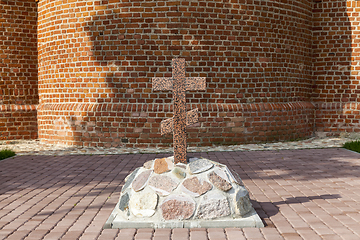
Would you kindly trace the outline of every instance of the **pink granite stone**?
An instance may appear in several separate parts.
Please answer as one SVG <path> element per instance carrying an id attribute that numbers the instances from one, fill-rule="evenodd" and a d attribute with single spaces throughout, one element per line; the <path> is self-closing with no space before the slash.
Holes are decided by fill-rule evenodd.
<path id="1" fill-rule="evenodd" d="M 145 187 L 148 180 L 152 172 L 152 170 L 147 170 L 141 173 L 136 177 L 132 183 L 132 187 L 135 192 L 137 192 L 141 190 Z"/>
<path id="2" fill-rule="evenodd" d="M 231 189 L 232 187 L 232 185 L 227 180 L 220 176 L 216 171 L 212 171 L 212 172 L 208 174 L 208 178 L 209 180 L 214 186 L 223 191 L 227 191 Z"/>
<path id="3" fill-rule="evenodd" d="M 174 119 L 172 118 L 168 118 L 170 119 L 163 120 L 161 123 L 161 135 L 166 135 L 164 134 L 172 133 L 174 129 L 173 124 Z M 186 113 L 186 126 L 189 126 L 194 124 L 198 122 L 198 108 L 196 108 Z"/>
<path id="4" fill-rule="evenodd" d="M 166 196 L 170 194 L 178 185 L 178 182 L 171 178 L 171 177 L 164 175 L 155 175 L 151 177 L 148 183 L 149 186 L 157 193 L 161 196 Z"/>
<path id="5" fill-rule="evenodd" d="M 183 191 L 186 193 L 195 197 L 197 197 L 203 194 L 212 189 L 212 185 L 208 182 L 207 181 L 203 181 L 201 182 L 198 177 L 193 177 L 185 180 L 184 181 L 182 184 L 182 186 L 188 191 Z"/>
<path id="6" fill-rule="evenodd" d="M 195 201 L 189 197 L 182 195 L 175 195 L 167 198 L 164 201 L 160 207 L 162 211 L 162 215 L 165 220 L 184 220 L 188 219 L 194 214 L 195 208 Z"/>

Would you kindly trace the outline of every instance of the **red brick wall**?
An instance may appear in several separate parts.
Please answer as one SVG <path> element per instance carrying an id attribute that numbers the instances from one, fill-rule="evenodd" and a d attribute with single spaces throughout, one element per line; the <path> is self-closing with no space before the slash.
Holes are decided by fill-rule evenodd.
<path id="1" fill-rule="evenodd" d="M 33 1 L 11 0 L 13 1 L 1 0 L 0 9 L 0 140 L 27 139 L 33 139 L 37 138 L 37 122 L 36 105 L 38 104 L 37 77 L 37 31 L 36 27 L 37 15 L 37 4 Z"/>
<path id="2" fill-rule="evenodd" d="M 249 142 L 288 140 L 312 136 L 314 128 L 314 107 L 310 102 L 312 87 L 312 0 L 263 1 L 251 0 L 225 1 L 221 0 L 177 1 L 127 1 L 81 1 L 41 0 L 39 4 L 38 38 L 39 62 L 39 89 L 40 103 L 38 111 L 39 127 L 39 138 L 44 141 L 68 144 L 102 146 L 165 146 L 172 142 L 172 136 L 160 137 L 159 132 L 160 121 L 172 116 L 172 94 L 168 92 L 152 92 L 151 77 L 171 77 L 171 58 L 182 57 L 187 61 L 187 76 L 207 78 L 207 91 L 187 93 L 188 110 L 198 107 L 200 111 L 200 121 L 195 128 L 188 128 L 188 144 L 193 145 L 229 144 Z"/>
<path id="3" fill-rule="evenodd" d="M 360 126 L 359 122 L 360 118 L 359 112 L 360 108 L 359 102 L 360 98 L 359 71 L 359 35 L 360 31 L 359 22 L 359 14 L 360 2 L 355 0 L 351 1 L 341 0 L 323 0 L 317 1 L 314 5 L 313 23 L 314 55 L 314 89 L 312 99 L 317 107 L 316 116 L 316 131 L 321 132 L 325 132 L 330 135 L 336 135 L 342 132 L 349 132 L 353 133 L 360 132 Z"/>

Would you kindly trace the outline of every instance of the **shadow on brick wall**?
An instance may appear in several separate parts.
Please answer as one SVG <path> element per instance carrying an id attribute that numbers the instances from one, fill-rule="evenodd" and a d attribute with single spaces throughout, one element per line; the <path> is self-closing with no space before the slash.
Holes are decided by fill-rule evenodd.
<path id="1" fill-rule="evenodd" d="M 84 30 L 88 33 L 91 43 L 92 78 L 96 81 L 96 92 L 92 92 L 92 98 L 95 103 L 111 109 L 111 113 L 104 111 L 92 113 L 122 122 L 98 123 L 113 125 L 113 132 L 123 145 L 145 147 L 149 144 L 167 146 L 171 144 L 171 135 L 162 139 L 158 133 L 159 123 L 162 119 L 172 116 L 171 106 L 172 96 L 171 92 L 152 92 L 151 77 L 171 77 L 171 58 L 182 57 L 186 59 L 188 76 L 196 77 L 201 76 L 207 78 L 207 89 L 205 93 L 191 92 L 187 93 L 187 103 L 192 104 L 223 104 L 219 109 L 229 108 L 227 104 L 235 104 L 246 107 L 256 103 L 262 108 L 262 104 L 283 103 L 287 106 L 280 105 L 278 120 L 270 117 L 257 122 L 264 117 L 260 114 L 255 118 L 248 113 L 248 122 L 225 122 L 233 120 L 220 115 L 218 110 L 200 116 L 201 126 L 188 135 L 195 141 L 205 145 L 218 144 L 234 144 L 242 142 L 277 141 L 287 139 L 298 139 L 308 137 L 313 133 L 313 124 L 312 107 L 302 105 L 292 112 L 288 110 L 287 104 L 292 107 L 292 102 L 306 102 L 310 100 L 311 80 L 311 26 L 306 16 L 311 13 L 304 3 L 296 7 L 293 14 L 283 12 L 290 19 L 286 19 L 275 10 L 279 8 L 285 10 L 287 6 L 269 4 L 274 13 L 262 4 L 250 3 L 208 3 L 202 0 L 192 4 L 161 1 L 108 3 L 104 0 L 97 14 L 92 16 Z M 146 111 L 153 104 L 159 104 L 162 110 Z M 306 17 L 294 14 L 304 8 Z M 273 13 L 280 17 L 275 21 L 270 21 Z M 236 119 L 243 119 L 241 110 L 237 113 Z M 297 119 L 289 125 L 285 132 L 284 127 L 292 119 Z M 262 10 L 270 14 L 262 18 Z M 139 117 L 139 112 L 145 113 L 141 121 Z M 204 6 L 210 13 L 202 13 Z M 265 106 L 261 111 L 270 112 Z M 80 131 L 87 132 L 86 126 Z M 297 16 L 299 23 L 293 21 Z M 228 114 L 226 109 L 221 114 Z M 274 129 L 270 124 L 277 125 Z M 210 118 L 212 122 L 205 123 Z M 256 109 L 258 105 L 250 107 Z"/>

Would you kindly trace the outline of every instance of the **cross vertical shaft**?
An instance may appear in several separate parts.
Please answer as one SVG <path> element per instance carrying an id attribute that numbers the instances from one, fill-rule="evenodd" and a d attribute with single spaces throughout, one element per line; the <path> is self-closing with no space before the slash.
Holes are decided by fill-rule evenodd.
<path id="1" fill-rule="evenodd" d="M 185 80 L 185 59 L 174 59 L 173 62 L 172 77 L 173 75 L 173 90 L 174 108 L 173 127 L 174 131 L 173 134 L 174 154 L 174 158 L 175 162 L 181 162 L 185 163 L 186 161 L 187 150 L 186 133 L 186 103 Z"/>

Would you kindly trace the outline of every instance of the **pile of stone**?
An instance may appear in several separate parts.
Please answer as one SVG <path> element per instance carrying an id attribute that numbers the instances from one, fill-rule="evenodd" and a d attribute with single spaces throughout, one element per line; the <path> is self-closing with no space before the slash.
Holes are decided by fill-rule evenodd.
<path id="1" fill-rule="evenodd" d="M 125 184 L 122 189 L 120 199 L 118 203 L 104 227 L 105 228 L 139 228 L 212 227 L 263 227 L 263 223 L 252 207 L 248 192 L 237 174 L 222 164 L 203 158 L 190 158 L 188 164 L 179 163 L 174 164 L 174 157 L 169 157 L 148 161 L 141 167 L 132 172 L 125 180 Z"/>

